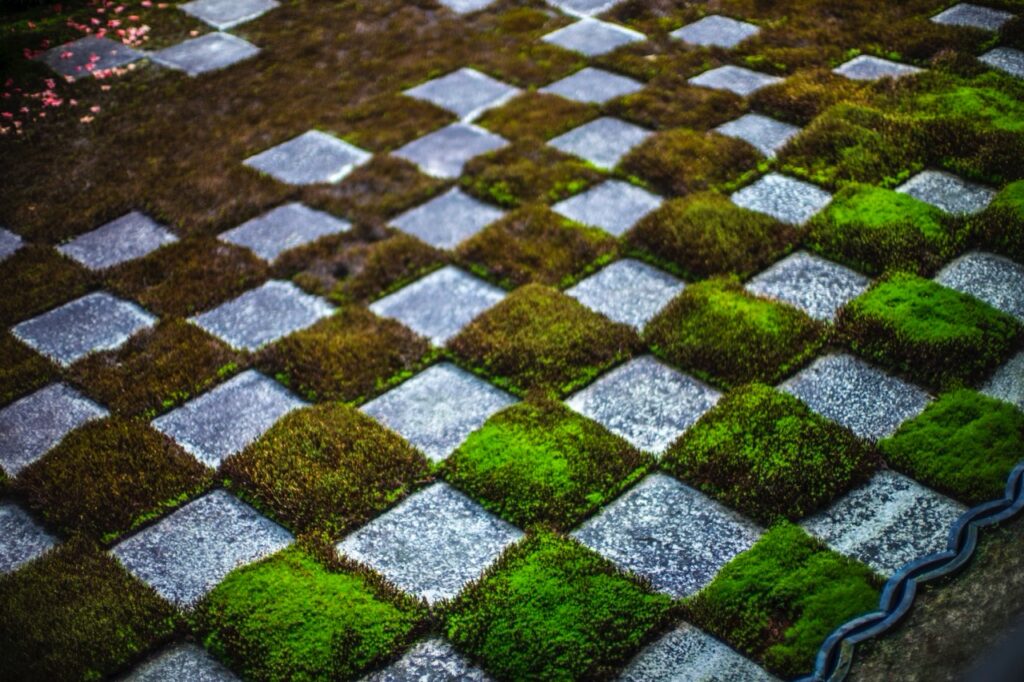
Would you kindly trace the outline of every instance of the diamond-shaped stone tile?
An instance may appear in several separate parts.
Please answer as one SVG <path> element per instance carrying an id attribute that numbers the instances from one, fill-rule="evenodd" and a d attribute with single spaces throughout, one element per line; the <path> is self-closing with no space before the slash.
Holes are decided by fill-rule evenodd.
<path id="1" fill-rule="evenodd" d="M 186 72 L 191 77 L 222 69 L 251 58 L 259 53 L 259 48 L 243 39 L 228 33 L 220 32 L 213 32 L 186 40 L 176 45 L 151 53 L 150 57 L 155 62 L 166 67 Z"/>
<path id="2" fill-rule="evenodd" d="M 554 94 L 577 102 L 603 104 L 613 99 L 639 91 L 643 88 L 643 84 L 635 80 L 603 70 L 587 67 L 569 76 L 540 89 L 542 93 Z"/>
<path id="3" fill-rule="evenodd" d="M 1015 317 L 1024 322 L 1024 266 L 1004 257 L 984 252 L 971 252 L 955 260 L 942 269 L 935 278 L 937 282 L 953 289 L 973 296 Z"/>
<path id="4" fill-rule="evenodd" d="M 455 596 L 467 582 L 477 578 L 493 562 L 507 546 L 524 536 L 518 529 L 490 514 L 470 499 L 445 483 L 437 483 L 409 497 L 396 507 L 353 533 L 336 546 L 342 555 L 369 565 L 405 591 L 431 602 Z"/>
<path id="5" fill-rule="evenodd" d="M 884 470 L 878 472 L 867 484 L 847 494 L 828 509 L 805 520 L 801 524 L 808 532 L 820 538 L 837 551 L 862 561 L 883 575 L 890 575 L 909 562 L 932 553 L 945 550 L 950 529 L 959 516 L 966 511 L 965 507 L 895 472 Z"/>
<path id="6" fill-rule="evenodd" d="M 721 134 L 748 142 L 767 157 L 771 158 L 794 136 L 800 132 L 800 128 L 762 115 L 750 113 L 744 115 L 737 119 L 718 126 L 715 130 Z"/>
<path id="7" fill-rule="evenodd" d="M 744 40 L 757 34 L 760 30 L 756 25 L 719 15 L 709 15 L 697 21 L 682 27 L 672 32 L 671 36 L 693 45 L 729 48 L 734 47 Z"/>
<path id="8" fill-rule="evenodd" d="M 584 19 L 549 33 L 542 38 L 545 42 L 592 57 L 608 53 L 623 45 L 645 40 L 646 35 L 619 25 L 588 18 Z"/>
<path id="9" fill-rule="evenodd" d="M 172 645 L 150 660 L 140 665 L 124 678 L 122 682 L 238 682 L 238 678 L 202 648 L 194 644 L 182 643 Z"/>
<path id="10" fill-rule="evenodd" d="M 920 68 L 869 55 L 860 55 L 835 68 L 832 72 L 853 80 L 872 81 L 887 77 L 898 78 L 920 72 Z"/>
<path id="11" fill-rule="evenodd" d="M 806 403 L 816 412 L 850 429 L 861 438 L 879 439 L 892 434 L 906 420 L 918 415 L 927 405 L 929 397 L 925 391 L 847 354 L 835 354 L 819 358 L 813 364 L 782 384 L 779 388 L 794 395 Z"/>
<path id="12" fill-rule="evenodd" d="M 932 21 L 939 24 L 963 27 L 975 28 L 988 31 L 998 31 L 1007 22 L 1012 19 L 1014 15 L 1008 12 L 998 10 L 969 3 L 959 3 L 932 17 Z"/>
<path id="13" fill-rule="evenodd" d="M 434 461 L 444 460 L 461 444 L 470 433 L 480 427 L 494 413 L 514 403 L 515 398 L 481 379 L 447 362 L 431 367 L 363 406 L 361 410 L 402 436 Z"/>
<path id="14" fill-rule="evenodd" d="M 125 66 L 140 59 L 146 55 L 119 42 L 103 37 L 87 36 L 74 41 L 48 50 L 39 58 L 56 72 L 64 76 L 79 77 L 88 76 L 95 72 Z"/>
<path id="15" fill-rule="evenodd" d="M 731 65 L 726 65 L 711 69 L 689 79 L 690 84 L 706 88 L 729 91 L 742 97 L 748 96 L 765 87 L 782 82 L 782 78 Z"/>
<path id="16" fill-rule="evenodd" d="M 649 356 L 644 356 L 632 360 L 600 377 L 597 381 L 570 397 L 566 402 L 570 408 L 600 423 L 638 448 L 659 455 L 718 401 L 720 394 L 696 379 L 680 373 Z"/>
<path id="17" fill-rule="evenodd" d="M 395 152 L 395 156 L 405 159 L 417 165 L 424 173 L 436 177 L 450 179 L 459 178 L 466 163 L 473 157 L 505 147 L 509 143 L 503 138 L 472 124 L 462 123 L 455 123 L 440 129 L 407 144 Z"/>
<path id="18" fill-rule="evenodd" d="M 1024 412 L 1024 350 L 1008 360 L 1005 364 L 998 368 L 981 389 L 981 392 L 993 397 L 1014 404 Z"/>
<path id="19" fill-rule="evenodd" d="M 493 3 L 495 0 L 437 0 L 444 6 L 459 14 L 469 13 L 481 10 Z"/>
<path id="20" fill-rule="evenodd" d="M 164 245 L 176 242 L 178 237 L 141 212 L 133 211 L 92 231 L 82 235 L 58 247 L 58 251 L 92 270 L 102 270 L 146 255 Z"/>
<path id="21" fill-rule="evenodd" d="M 41 555 L 54 546 L 57 540 L 43 529 L 31 516 L 14 503 L 0 502 L 0 574 L 11 572 Z"/>
<path id="22" fill-rule="evenodd" d="M 366 677 L 363 682 L 485 682 L 490 679 L 486 674 L 455 650 L 453 646 L 441 638 L 431 637 L 416 644 L 397 661 L 391 665 Z"/>
<path id="23" fill-rule="evenodd" d="M 4 228 L 0 228 L 0 261 L 4 260 L 22 247 L 23 241 L 20 236 Z"/>
<path id="24" fill-rule="evenodd" d="M 640 261 L 629 259 L 624 259 L 615 262 L 569 289 L 565 292 L 590 308 L 616 321 L 631 325 L 639 330 L 684 288 L 684 283 L 671 275 Z"/>
<path id="25" fill-rule="evenodd" d="M 629 183 L 617 180 L 608 180 L 586 191 L 555 204 L 551 209 L 567 218 L 591 226 L 598 227 L 615 236 L 620 236 L 631 228 L 642 218 L 662 204 L 661 198 Z"/>
<path id="26" fill-rule="evenodd" d="M 452 266 L 446 266 L 399 290 L 371 304 L 368 308 L 376 314 L 398 320 L 419 334 L 428 338 L 436 345 L 443 345 L 478 315 L 504 298 L 506 292 Z"/>
<path id="27" fill-rule="evenodd" d="M 1005 72 L 1018 78 L 1024 78 L 1024 51 L 1013 48 L 1005 47 L 997 47 L 985 53 L 979 57 L 979 60 L 991 67 Z"/>
<path id="28" fill-rule="evenodd" d="M 162 520 L 119 543 L 111 551 L 131 573 L 154 588 L 162 597 L 179 606 L 191 607 L 234 569 L 279 551 L 291 543 L 293 538 L 288 532 L 224 490 L 216 490 L 189 503 Z"/>
<path id="29" fill-rule="evenodd" d="M 245 165 L 267 174 L 282 182 L 295 185 L 338 182 L 358 166 L 371 159 L 369 153 L 331 135 L 317 130 L 312 130 L 244 160 Z"/>
<path id="30" fill-rule="evenodd" d="M 901 185 L 896 190 L 939 208 L 949 213 L 965 215 L 978 213 L 990 203 L 997 193 L 994 189 L 964 180 L 945 171 L 926 170 L 914 176 Z"/>
<path id="31" fill-rule="evenodd" d="M 277 0 L 195 0 L 177 6 L 179 9 L 217 29 L 222 31 L 252 20 L 279 6 Z"/>
<path id="32" fill-rule="evenodd" d="M 310 326 L 319 320 L 332 314 L 334 308 L 321 299 L 305 293 L 290 282 L 273 280 L 247 292 L 211 310 L 191 318 L 192 322 L 236 348 L 252 351 L 271 343 L 291 333 Z"/>
<path id="33" fill-rule="evenodd" d="M 265 261 L 272 262 L 282 253 L 290 249 L 311 243 L 325 236 L 345 232 L 351 229 L 351 223 L 322 211 L 314 210 L 296 201 L 275 208 L 232 229 L 221 234 L 219 238 L 223 241 L 247 248 Z"/>
<path id="34" fill-rule="evenodd" d="M 34 349 L 63 366 L 68 366 L 91 352 L 116 349 L 136 333 L 155 324 L 157 319 L 135 304 L 117 298 L 105 292 L 95 292 L 77 299 L 55 309 L 19 324 L 12 329 L 13 334 Z"/>
<path id="35" fill-rule="evenodd" d="M 799 225 L 804 223 L 825 207 L 831 200 L 831 194 L 815 185 L 775 173 L 769 173 L 754 183 L 734 193 L 730 197 L 733 203 L 741 207 L 767 214 L 782 222 Z"/>
<path id="36" fill-rule="evenodd" d="M 587 17 L 598 15 L 612 8 L 623 0 L 548 0 L 549 4 L 554 6 L 566 13 L 574 16 Z"/>
<path id="37" fill-rule="evenodd" d="M 392 219 L 390 224 L 408 234 L 412 235 L 437 248 L 444 249 L 452 249 L 504 215 L 503 211 L 473 198 L 455 187 L 445 193 Z"/>
<path id="38" fill-rule="evenodd" d="M 405 95 L 430 102 L 457 115 L 461 120 L 472 121 L 488 109 L 501 105 L 519 93 L 519 89 L 495 79 L 472 68 L 462 68 L 444 76 L 436 78 L 404 91 Z"/>
<path id="39" fill-rule="evenodd" d="M 788 256 L 753 278 L 745 287 L 751 293 L 779 300 L 799 308 L 815 319 L 826 321 L 832 320 L 842 306 L 865 291 L 871 282 L 868 278 L 850 269 L 817 256 L 801 251 Z"/>
<path id="40" fill-rule="evenodd" d="M 549 141 L 550 145 L 561 151 L 585 159 L 600 168 L 613 169 L 627 153 L 646 139 L 652 134 L 650 130 L 610 117 L 602 117 L 578 127 Z"/>
<path id="41" fill-rule="evenodd" d="M 750 548 L 761 534 L 761 529 L 751 522 L 693 489 L 664 474 L 656 473 L 649 476 L 571 534 L 623 569 L 630 570 L 650 580 L 654 588 L 678 598 L 692 594 L 708 584 L 722 567 L 738 554 Z"/>
<path id="42" fill-rule="evenodd" d="M 778 679 L 751 661 L 721 642 L 693 626 L 683 623 L 648 646 L 635 657 L 622 672 L 618 682 L 679 682 L 685 680 L 705 682 L 773 682 Z"/>
<path id="43" fill-rule="evenodd" d="M 268 430 L 285 414 L 305 404 L 276 382 L 253 370 L 248 370 L 153 421 L 151 426 L 170 437 L 202 463 L 215 469 L 227 457 L 241 450 Z"/>

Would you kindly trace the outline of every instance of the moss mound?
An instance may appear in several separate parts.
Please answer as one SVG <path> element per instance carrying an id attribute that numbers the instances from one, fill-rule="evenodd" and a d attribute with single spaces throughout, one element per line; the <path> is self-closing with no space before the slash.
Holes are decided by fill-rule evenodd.
<path id="1" fill-rule="evenodd" d="M 0 332 L 0 355 L 4 360 L 0 367 L 0 406 L 5 405 L 44 386 L 57 376 L 57 368 L 43 356 L 30 349 L 18 340 L 9 332 Z"/>
<path id="2" fill-rule="evenodd" d="M 334 290 L 332 298 L 337 301 L 351 300 L 365 302 L 381 297 L 402 287 L 443 265 L 445 259 L 439 252 L 415 238 L 403 233 L 399 233 L 365 247 L 361 245 L 345 252 L 340 261 L 332 268 L 331 273 L 342 278 L 340 284 Z"/>
<path id="3" fill-rule="evenodd" d="M 744 141 L 714 133 L 699 133 L 686 129 L 677 129 L 653 135 L 629 153 L 620 164 L 623 171 L 640 177 L 648 181 L 661 192 L 670 195 L 683 195 L 707 189 L 719 188 L 757 166 L 761 154 L 756 149 Z"/>
<path id="4" fill-rule="evenodd" d="M 971 229 L 974 239 L 987 249 L 1004 255 L 1018 262 L 1024 262 L 1024 180 L 1006 185 L 996 196 L 984 212 L 971 219 Z"/>
<path id="5" fill-rule="evenodd" d="M 9 284 L 0 300 L 0 325 L 12 325 L 65 303 L 85 294 L 91 288 L 92 278 L 88 271 L 71 260 L 62 256 L 51 248 L 40 246 L 25 246 L 0 263 L 0 281 Z"/>
<path id="6" fill-rule="evenodd" d="M 750 97 L 752 108 L 780 120 L 803 126 L 809 124 L 818 116 L 834 105 L 844 102 L 855 102 L 863 97 L 862 92 L 866 89 L 863 83 L 845 78 L 834 73 L 829 69 L 809 69 L 800 71 L 786 78 L 783 82 L 768 86 L 759 90 Z"/>
<path id="7" fill-rule="evenodd" d="M 559 96 L 535 92 L 527 92 L 515 98 L 501 107 L 488 111 L 478 120 L 478 124 L 510 140 L 517 141 L 527 139 L 550 139 L 597 118 L 598 110 L 596 106 L 575 102 Z"/>
<path id="8" fill-rule="evenodd" d="M 398 93 L 387 93 L 369 98 L 352 106 L 345 107 L 340 113 L 340 124 L 336 130 L 345 140 L 361 148 L 378 153 L 396 149 L 452 122 L 456 117 L 428 102 L 405 96 Z"/>
<path id="9" fill-rule="evenodd" d="M 607 108 L 611 114 L 655 130 L 666 130 L 676 128 L 690 128 L 696 130 L 707 130 L 742 115 L 745 109 L 741 98 L 730 92 L 692 86 L 686 83 L 686 78 L 673 73 L 653 79 L 645 89 L 610 102 Z"/>
<path id="10" fill-rule="evenodd" d="M 496 151 L 476 157 L 467 162 L 460 183 L 470 193 L 484 200 L 505 207 L 515 207 L 527 202 L 553 203 L 582 191 L 604 178 L 603 174 L 585 161 L 566 154 L 537 140 L 510 145 Z"/>

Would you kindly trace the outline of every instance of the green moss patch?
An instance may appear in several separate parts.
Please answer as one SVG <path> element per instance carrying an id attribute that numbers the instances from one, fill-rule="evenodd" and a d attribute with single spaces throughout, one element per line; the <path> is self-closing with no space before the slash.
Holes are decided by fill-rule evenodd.
<path id="1" fill-rule="evenodd" d="M 864 99 L 863 91 L 868 87 L 862 82 L 851 80 L 833 73 L 830 69 L 821 68 L 800 71 L 786 78 L 783 82 L 768 86 L 751 95 L 751 104 L 754 109 L 772 117 L 801 126 L 809 124 L 818 116 L 834 105 L 843 102 L 856 102 Z"/>
<path id="2" fill-rule="evenodd" d="M 517 97 L 500 107 L 486 112 L 476 123 L 512 141 L 535 139 L 548 140 L 597 118 L 598 110 L 595 106 L 572 101 L 559 96 L 530 91 Z"/>
<path id="3" fill-rule="evenodd" d="M 7 331 L 0 333 L 0 358 L 4 359 L 0 367 L 0 407 L 49 383 L 57 374 L 57 368 L 44 357 L 29 348 L 19 341 Z"/>
<path id="4" fill-rule="evenodd" d="M 971 220 L 971 230 L 974 238 L 987 249 L 1000 253 L 1018 262 L 1024 262 L 1024 181 L 1018 181 L 1007 185 L 997 194 L 986 210 Z"/>
<path id="5" fill-rule="evenodd" d="M 699 133 L 686 129 L 677 129 L 656 134 L 631 151 L 621 162 L 621 168 L 624 172 L 641 177 L 663 193 L 671 195 L 681 195 L 722 186 L 757 166 L 760 155 L 756 149 L 744 141 L 714 133 Z"/>
<path id="6" fill-rule="evenodd" d="M 741 98 L 730 92 L 692 86 L 686 83 L 686 78 L 677 74 L 654 79 L 642 90 L 609 103 L 608 109 L 611 114 L 652 129 L 661 130 L 676 128 L 687 128 L 704 131 L 738 117 L 746 111 Z"/>
<path id="7" fill-rule="evenodd" d="M 0 324 L 7 326 L 22 321 L 72 300 L 86 293 L 90 287 L 92 279 L 88 271 L 69 259 L 62 256 L 52 248 L 40 246 L 25 246 L 0 263 L 0 281 L 5 283 L 4 294 L 0 299 Z"/>

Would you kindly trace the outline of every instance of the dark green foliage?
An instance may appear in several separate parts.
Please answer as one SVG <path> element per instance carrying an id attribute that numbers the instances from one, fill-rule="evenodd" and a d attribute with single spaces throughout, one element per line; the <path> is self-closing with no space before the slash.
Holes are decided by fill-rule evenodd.
<path id="1" fill-rule="evenodd" d="M 988 249 L 1004 255 L 1018 262 L 1024 262 L 1024 181 L 1017 181 L 1006 186 L 999 192 L 984 212 L 971 219 L 971 229 L 975 240 Z"/>
<path id="2" fill-rule="evenodd" d="M 478 124 L 510 140 L 538 139 L 547 140 L 555 137 L 590 121 L 599 116 L 596 106 L 575 102 L 559 96 L 533 92 L 526 92 L 502 106 L 488 111 L 478 120 Z"/>
<path id="3" fill-rule="evenodd" d="M 604 178 L 603 174 L 586 162 L 563 153 L 539 140 L 529 141 L 508 146 L 493 152 L 476 157 L 467 162 L 460 181 L 463 188 L 482 199 L 505 207 L 515 207 L 527 202 L 553 203 L 582 191 Z"/>
<path id="4" fill-rule="evenodd" d="M 722 186 L 756 167 L 761 153 L 744 141 L 714 133 L 699 133 L 686 129 L 676 129 L 654 135 L 630 152 L 620 164 L 622 171 L 643 178 L 661 192 L 667 194 L 682 195 Z"/>
<path id="5" fill-rule="evenodd" d="M 691 128 L 697 130 L 707 130 L 742 115 L 745 108 L 741 98 L 730 92 L 692 86 L 676 73 L 655 79 L 644 89 L 609 103 L 608 109 L 611 114 L 655 130 L 666 130 L 676 128 Z"/>
<path id="6" fill-rule="evenodd" d="M 44 357 L 29 348 L 19 341 L 9 332 L 3 332 L 0 336 L 0 358 L 4 359 L 0 365 L 0 407 L 40 388 L 50 381 L 57 373 L 56 367 Z"/>
<path id="7" fill-rule="evenodd" d="M 49 247 L 37 246 L 25 246 L 0 263 L 0 281 L 5 283 L 4 294 L 0 299 L 0 324 L 7 326 L 12 325 L 70 301 L 86 293 L 90 287 L 92 278 L 87 270 Z"/>

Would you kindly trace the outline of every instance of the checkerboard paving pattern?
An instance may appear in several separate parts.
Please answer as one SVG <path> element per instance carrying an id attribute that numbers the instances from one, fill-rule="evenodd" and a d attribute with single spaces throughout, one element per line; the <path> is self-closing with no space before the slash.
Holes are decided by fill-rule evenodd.
<path id="1" fill-rule="evenodd" d="M 680 680 L 734 680 L 746 682 L 771 682 L 777 679 L 726 645 L 689 624 L 685 623 L 667 633 L 644 649 L 622 672 L 619 682 L 676 682 Z"/>
<path id="2" fill-rule="evenodd" d="M 752 293 L 781 301 L 801 309 L 815 319 L 826 321 L 833 320 L 841 307 L 865 291 L 871 282 L 868 278 L 846 267 L 809 253 L 801 251 L 788 256 L 753 278 L 746 285 L 746 289 Z"/>
<path id="3" fill-rule="evenodd" d="M 124 678 L 124 682 L 168 682 L 172 680 L 187 680 L 191 682 L 238 682 L 238 678 L 198 645 L 185 643 L 170 646 L 152 659 L 140 665 Z"/>
<path id="4" fill-rule="evenodd" d="M 624 45 L 645 40 L 644 34 L 619 25 L 594 19 L 586 18 L 545 35 L 542 39 L 546 42 L 592 57 L 608 53 Z"/>
<path id="5" fill-rule="evenodd" d="M 298 136 L 246 159 L 243 164 L 287 184 L 298 185 L 338 182 L 360 165 L 368 161 L 371 155 L 365 151 L 322 131 L 311 130 Z"/>
<path id="6" fill-rule="evenodd" d="M 292 202 L 273 209 L 265 213 L 221 234 L 219 238 L 223 241 L 247 248 L 265 261 L 272 262 L 285 251 L 311 243 L 323 237 L 350 231 L 351 223 L 322 211 L 317 211 L 297 202 Z"/>
<path id="7" fill-rule="evenodd" d="M 590 189 L 556 204 L 552 208 L 555 212 L 569 219 L 594 227 L 598 227 L 615 236 L 620 236 L 629 230 L 642 218 L 659 207 L 662 202 L 661 198 L 637 186 L 618 180 L 608 180 Z"/>
<path id="8" fill-rule="evenodd" d="M 974 214 L 983 210 L 995 196 L 995 191 L 990 188 L 963 180 L 949 173 L 929 169 L 916 175 L 898 187 L 896 191 L 907 194 L 952 214 Z"/>
<path id="9" fill-rule="evenodd" d="M 772 158 L 791 139 L 800 132 L 800 128 L 759 114 L 749 113 L 719 126 L 714 129 L 721 134 L 746 141 L 767 157 Z"/>
<path id="10" fill-rule="evenodd" d="M 391 220 L 391 225 L 406 233 L 416 237 L 435 248 L 452 249 L 504 215 L 503 211 L 471 197 L 457 188 L 453 188 L 447 192 L 405 212 Z"/>
<path id="11" fill-rule="evenodd" d="M 747 39 L 757 34 L 760 30 L 756 25 L 719 15 L 708 15 L 697 21 L 682 27 L 672 32 L 671 36 L 692 45 L 711 47 L 732 48 Z"/>
<path id="12" fill-rule="evenodd" d="M 28 562 L 40 556 L 54 546 L 57 541 L 18 505 L 10 502 L 0 502 L 0 575 L 11 572 Z"/>
<path id="13" fill-rule="evenodd" d="M 770 215 L 781 222 L 799 225 L 806 222 L 825 207 L 831 200 L 831 196 L 828 192 L 809 183 L 776 173 L 769 173 L 750 185 L 732 194 L 731 199 L 738 206 Z"/>
<path id="14" fill-rule="evenodd" d="M 978 59 L 993 68 L 1007 73 L 1018 78 L 1024 78 L 1024 52 L 1018 49 L 1006 47 L 997 47 L 985 53 Z"/>
<path id="15" fill-rule="evenodd" d="M 441 638 L 432 637 L 421 641 L 408 650 L 402 658 L 386 668 L 371 674 L 365 678 L 364 682 L 405 682 L 413 680 L 421 680 L 427 682 L 485 682 L 490 679 L 485 673 L 456 651 L 451 645 Z"/>
<path id="16" fill-rule="evenodd" d="M 711 69 L 689 79 L 689 84 L 712 89 L 728 91 L 745 98 L 768 86 L 780 83 L 784 80 L 779 77 L 732 65 L 727 65 Z"/>
<path id="17" fill-rule="evenodd" d="M 214 31 L 153 53 L 149 56 L 156 62 L 166 67 L 182 71 L 193 77 L 226 68 L 241 61 L 255 57 L 259 52 L 259 48 L 243 39 L 228 33 Z"/>
<path id="18" fill-rule="evenodd" d="M 609 170 L 615 167 L 627 153 L 652 135 L 652 131 L 612 117 L 602 117 L 574 129 L 549 141 L 550 145 L 566 153 L 585 159 L 600 168 Z"/>
<path id="19" fill-rule="evenodd" d="M 278 0 L 194 0 L 178 6 L 182 11 L 201 20 L 220 31 L 223 31 L 252 20 L 279 6 Z"/>
<path id="20" fill-rule="evenodd" d="M 973 28 L 988 31 L 997 31 L 1007 22 L 1013 18 L 1013 14 L 1003 11 L 968 3 L 959 3 L 933 16 L 931 20 L 936 23 L 946 25 Z"/>
<path id="21" fill-rule="evenodd" d="M 566 293 L 593 310 L 603 314 L 614 321 L 629 324 L 639 330 L 685 287 L 684 283 L 673 276 L 643 262 L 631 259 L 623 259 L 613 263 L 568 289 Z"/>
<path id="22" fill-rule="evenodd" d="M 519 93 L 519 89 L 499 81 L 472 68 L 462 68 L 444 76 L 436 78 L 404 91 L 407 96 L 430 102 L 455 114 L 464 121 L 472 121 L 488 109 L 499 106 Z"/>
<path id="23" fill-rule="evenodd" d="M 541 89 L 540 92 L 558 95 L 574 101 L 586 103 L 603 104 L 619 97 L 637 92 L 643 88 L 643 84 L 636 80 L 600 69 L 587 67 Z"/>
<path id="24" fill-rule="evenodd" d="M 865 81 L 873 81 L 885 78 L 897 78 L 922 72 L 920 68 L 868 55 L 860 55 L 835 68 L 833 72 L 852 80 Z"/>
<path id="25" fill-rule="evenodd" d="M 1004 257 L 984 252 L 970 252 L 951 262 L 937 274 L 935 280 L 941 284 L 961 292 L 969 294 L 1015 317 L 1024 322 L 1024 266 Z"/>
<path id="26" fill-rule="evenodd" d="M 982 388 L 982 392 L 995 398 L 1000 399 L 1015 405 L 1024 412 L 1024 350 L 1011 358 L 1002 366 L 995 371 Z"/>
<path id="27" fill-rule="evenodd" d="M 460 176 L 466 163 L 474 157 L 503 148 L 508 144 L 504 138 L 474 125 L 463 123 L 456 123 L 428 134 L 405 145 L 395 152 L 394 155 L 416 164 L 422 172 L 435 177 L 446 179 L 453 179 Z"/>
<path id="28" fill-rule="evenodd" d="M 177 241 L 177 237 L 163 226 L 140 212 L 134 211 L 89 232 L 84 234 L 58 247 L 58 251 L 92 270 L 101 270 L 142 257 L 163 246 Z"/>

